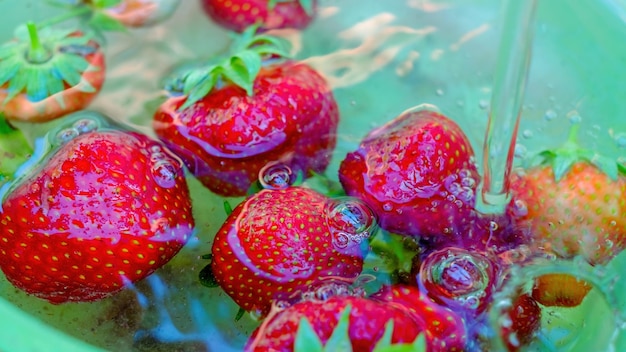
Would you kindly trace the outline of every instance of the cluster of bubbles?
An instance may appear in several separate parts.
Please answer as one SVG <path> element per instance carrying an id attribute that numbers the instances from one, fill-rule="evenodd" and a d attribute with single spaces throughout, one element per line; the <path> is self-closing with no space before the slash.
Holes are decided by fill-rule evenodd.
<path id="1" fill-rule="evenodd" d="M 334 246 L 339 249 L 343 249 L 353 245 L 359 245 L 372 236 L 378 228 L 375 215 L 371 208 L 359 199 L 351 197 L 342 197 L 330 200 L 326 208 L 327 220 L 328 226 L 332 236 Z"/>
<path id="2" fill-rule="evenodd" d="M 273 189 L 278 190 L 287 188 L 292 185 L 297 180 L 293 171 L 286 163 L 278 162 L 271 162 L 265 165 L 259 172 L 259 182 L 264 189 Z"/>
<path id="3" fill-rule="evenodd" d="M 164 150 L 162 146 L 155 144 L 149 148 L 150 152 L 151 170 L 150 168 L 151 174 L 155 182 L 160 186 L 164 188 L 171 188 L 175 186 L 177 177 L 182 163 L 178 160 L 177 165 L 174 164 L 175 160 L 171 154 L 165 150 Z"/>
<path id="4" fill-rule="evenodd" d="M 444 180 L 444 185 L 447 191 L 442 191 L 441 196 L 445 196 L 447 201 L 451 202 L 460 208 L 465 204 L 472 204 L 475 197 L 475 193 L 476 181 L 469 170 L 463 169 L 456 174 L 452 174 Z"/>
<path id="5" fill-rule="evenodd" d="M 97 130 L 99 127 L 99 123 L 92 119 L 84 118 L 85 119 L 80 119 L 75 122 L 69 127 L 61 129 L 55 136 L 56 142 L 61 145 L 65 144 L 80 135 Z"/>

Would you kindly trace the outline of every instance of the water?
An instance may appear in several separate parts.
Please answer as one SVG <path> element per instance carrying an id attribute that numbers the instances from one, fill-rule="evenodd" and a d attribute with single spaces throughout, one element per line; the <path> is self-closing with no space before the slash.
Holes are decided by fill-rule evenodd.
<path id="1" fill-rule="evenodd" d="M 327 174 L 335 180 L 338 164 L 346 153 L 355 149 L 360 139 L 371 128 L 382 124 L 408 108 L 423 103 L 435 104 L 444 113 L 457 121 L 478 151 L 483 144 L 494 81 L 499 1 L 483 0 L 446 4 L 415 0 L 328 0 L 323 2 L 320 19 L 305 33 L 284 32 L 295 45 L 294 52 L 326 75 L 333 86 L 342 114 L 336 151 Z M 0 277 L 1 297 L 47 324 L 95 345 L 121 351 L 170 350 L 239 350 L 259 321 L 247 314 L 235 321 L 239 308 L 219 289 L 209 289 L 198 284 L 198 274 L 207 263 L 201 256 L 209 252 L 213 236 L 226 217 L 224 201 L 234 206 L 241 199 L 223 199 L 209 192 L 194 179 L 189 178 L 198 231 L 180 254 L 153 276 L 116 296 L 96 303 L 53 306 L 15 290 Z M 522 139 L 524 156 L 561 143 L 570 124 L 568 111 L 576 110 L 583 126 L 598 124 L 597 139 L 583 136 L 586 145 L 615 156 L 623 154 L 622 135 L 626 129 L 625 122 L 614 117 L 626 115 L 626 106 L 615 104 L 625 84 L 613 78 L 626 76 L 623 61 L 626 57 L 619 44 L 626 33 L 621 24 L 600 2 L 555 0 L 541 3 L 537 10 L 536 58 L 531 68 L 525 99 L 534 107 L 526 111 L 520 123 L 520 131 L 533 131 L 532 139 Z M 151 114 L 162 92 L 158 83 L 177 65 L 221 52 L 230 41 L 226 33 L 205 18 L 194 1 L 184 1 L 171 21 L 153 28 L 106 35 L 109 73 L 103 94 L 94 101 L 93 108 L 151 135 Z M 397 259 L 410 269 L 410 256 L 416 245 L 408 242 L 393 248 L 397 256 L 371 255 L 366 273 L 384 280 Z M 3 39 L 8 39 L 13 25 L 33 12 L 36 20 L 47 16 L 38 1 L 0 3 L 0 8 L 16 15 L 7 17 L 0 33 Z M 588 313 L 589 321 L 599 321 L 592 299 L 586 307 L 560 316 L 579 319 Z M 26 129 L 31 141 L 50 125 Z M 575 54 L 578 59 L 563 61 L 563 52 Z M 516 263 L 524 254 L 507 253 Z M 157 173 L 167 179 L 167 168 Z M 385 234 L 379 232 L 376 239 L 386 239 Z M 505 151 L 510 139 L 503 138 Z"/>
<path id="2" fill-rule="evenodd" d="M 508 0 L 503 2 L 502 8 L 501 27 L 502 34 L 499 44 L 498 56 L 495 68 L 493 90 L 485 139 L 483 149 L 483 179 L 480 188 L 480 195 L 477 199 L 476 209 L 484 213 L 503 213 L 509 198 L 509 177 L 512 167 L 519 124 L 522 113 L 521 109 L 523 101 L 531 59 L 531 53 L 534 25 L 534 16 L 537 4 L 537 0 L 523 1 Z M 532 136 L 528 134 L 526 129 L 523 137 Z"/>

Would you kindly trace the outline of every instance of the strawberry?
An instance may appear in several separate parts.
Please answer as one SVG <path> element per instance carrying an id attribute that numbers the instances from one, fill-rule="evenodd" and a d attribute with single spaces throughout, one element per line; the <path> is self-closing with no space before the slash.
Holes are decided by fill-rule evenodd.
<path id="1" fill-rule="evenodd" d="M 545 306 L 572 307 L 578 306 L 583 300 L 592 287 L 589 283 L 584 280 L 578 278 L 567 274 L 546 274 L 536 278 L 532 292 L 532 297 L 539 303 Z"/>
<path id="2" fill-rule="evenodd" d="M 339 171 L 339 179 L 347 194 L 364 200 L 378 215 L 381 228 L 396 233 L 427 238 L 442 237 L 444 241 L 461 235 L 471 221 L 478 175 L 473 158 L 473 150 L 467 138 L 456 123 L 438 112 L 420 108 L 406 112 L 368 134 L 362 141 L 358 149 L 349 153 L 341 163 Z"/>
<path id="3" fill-rule="evenodd" d="M 582 149 L 574 142 L 579 125 L 574 125 L 569 138 L 565 145 L 557 150 L 544 152 L 539 155 L 538 163 L 530 168 L 513 176 L 511 187 L 514 201 L 524 203 L 527 212 L 520 217 L 519 223 L 528 223 L 534 242 L 534 246 L 540 250 L 555 253 L 558 257 L 568 258 L 579 255 L 592 264 L 605 263 L 626 247 L 626 167 L 609 158 L 603 157 L 591 151 Z"/>
<path id="4" fill-rule="evenodd" d="M 307 188 L 292 186 L 281 189 L 265 189 L 251 196 L 235 207 L 216 235 L 212 247 L 212 270 L 215 280 L 234 301 L 243 309 L 263 316 L 267 314 L 274 300 L 289 300 L 323 279 L 330 277 L 351 282 L 361 273 L 366 242 L 372 231 L 370 227 L 361 225 L 370 223 L 373 214 L 351 213 L 360 207 L 345 206 L 347 200 L 334 201 L 319 193 Z"/>
<path id="5" fill-rule="evenodd" d="M 296 173 L 301 173 L 306 177 L 323 172 L 329 164 L 331 153 L 335 146 L 338 121 L 338 108 L 332 93 L 321 76 L 306 64 L 288 60 L 268 60 L 268 55 L 287 55 L 279 38 L 264 35 L 254 36 L 254 28 L 244 33 L 234 48 L 235 54 L 218 64 L 191 70 L 183 78 L 185 96 L 171 97 L 160 106 L 154 117 L 154 129 L 159 138 L 183 159 L 189 169 L 207 188 L 222 196 L 243 196 L 258 177 L 259 172 L 267 163 L 282 162 L 288 166 Z"/>
<path id="6" fill-rule="evenodd" d="M 30 21 L 25 27 L 19 27 L 16 33 L 16 39 L 6 43 L 1 47 L 0 66 L 0 102 L 0 112 L 4 114 L 7 120 L 35 122 L 45 122 L 84 108 L 94 99 L 102 87 L 105 77 L 105 69 L 104 56 L 99 44 L 83 33 L 71 30 L 57 30 L 46 26 L 40 30 Z"/>
<path id="7" fill-rule="evenodd" d="M 387 305 L 404 311 L 418 321 L 424 332 L 428 348 L 427 351 L 464 351 L 467 340 L 467 332 L 463 318 L 454 311 L 438 304 L 416 287 L 403 285 L 394 285 L 390 286 L 385 286 L 370 298 L 377 300 Z"/>
<path id="8" fill-rule="evenodd" d="M 268 317 L 261 326 L 254 331 L 244 350 L 248 352 L 272 351 L 273 352 L 303 350 L 298 348 L 307 347 L 307 351 L 315 351 L 315 344 L 324 346 L 326 351 L 349 351 L 351 346 L 353 351 L 376 351 L 375 347 L 379 344 L 388 328 L 388 323 L 392 322 L 392 332 L 390 341 L 392 345 L 414 342 L 422 330 L 421 321 L 402 310 L 378 301 L 356 296 L 344 295 L 335 295 L 323 300 L 304 300 L 293 305 Z"/>
<path id="9" fill-rule="evenodd" d="M 510 308 L 505 313 L 507 317 L 507 324 L 501 327 L 501 334 L 508 351 L 518 351 L 523 346 L 529 344 L 535 334 L 539 329 L 541 325 L 541 309 L 533 298 L 527 294 L 522 294 L 515 299 Z"/>
<path id="10" fill-rule="evenodd" d="M 0 267 L 12 284 L 28 293 L 57 304 L 72 301 L 92 301 L 105 297 L 122 289 L 124 285 L 144 278 L 169 261 L 183 246 L 192 234 L 194 226 L 189 196 L 181 162 L 163 146 L 142 134 L 109 128 L 103 120 L 85 118 L 73 117 L 74 124 L 59 131 L 51 131 L 48 138 L 58 145 L 41 159 L 31 161 L 32 169 L 6 189 L 0 215 Z"/>
<path id="11" fill-rule="evenodd" d="M 317 0 L 202 0 L 201 3 L 204 10 L 212 19 L 220 25 L 230 30 L 238 32 L 242 32 L 248 27 L 255 24 L 260 24 L 259 30 L 263 31 L 271 29 L 293 28 L 300 29 L 307 27 L 312 20 L 317 6 Z"/>

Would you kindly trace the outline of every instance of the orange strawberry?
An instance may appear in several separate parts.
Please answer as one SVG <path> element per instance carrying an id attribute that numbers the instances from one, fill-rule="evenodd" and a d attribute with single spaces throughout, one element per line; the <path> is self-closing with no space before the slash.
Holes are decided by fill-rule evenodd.
<path id="1" fill-rule="evenodd" d="M 593 286 L 585 281 L 568 274 L 547 274 L 536 278 L 532 292 L 532 297 L 538 302 L 546 306 L 573 307 L 578 306 Z"/>

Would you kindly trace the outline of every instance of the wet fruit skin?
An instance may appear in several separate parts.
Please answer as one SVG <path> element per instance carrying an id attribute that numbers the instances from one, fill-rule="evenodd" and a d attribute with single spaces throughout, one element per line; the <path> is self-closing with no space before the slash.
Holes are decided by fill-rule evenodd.
<path id="1" fill-rule="evenodd" d="M 217 23 L 226 28 L 237 32 L 241 32 L 251 25 L 258 23 L 260 24 L 259 30 L 263 31 L 271 29 L 293 28 L 300 29 L 307 27 L 314 17 L 307 13 L 304 8 L 300 5 L 298 0 L 279 2 L 270 10 L 268 0 L 201 0 L 203 10 Z M 313 0 L 313 13 L 317 6 L 317 0 Z"/>
<path id="2" fill-rule="evenodd" d="M 473 150 L 467 138 L 455 122 L 437 112 L 426 110 L 418 110 L 404 113 L 382 126 L 370 132 L 363 140 L 357 150 L 349 153 L 341 163 L 339 171 L 339 179 L 347 194 L 364 200 L 378 215 L 381 228 L 392 232 L 411 236 L 453 238 L 461 236 L 471 221 L 478 175 L 473 159 Z"/>
<path id="3" fill-rule="evenodd" d="M 110 130 L 83 133 L 65 143 L 31 175 L 5 197 L 0 215 L 0 267 L 12 284 L 28 293 L 57 304 L 74 301 L 92 301 L 103 298 L 122 289 L 126 283 L 137 281 L 147 276 L 170 260 L 183 246 L 192 234 L 194 227 L 190 200 L 181 162 L 157 142 L 137 133 Z"/>
<path id="4" fill-rule="evenodd" d="M 106 71 L 104 54 L 99 44 L 94 41 L 90 41 L 89 44 L 94 51 L 83 56 L 90 65 L 82 74 L 82 80 L 88 83 L 94 90 L 86 90 L 84 83 L 80 83 L 74 86 L 65 85 L 65 90 L 38 101 L 31 101 L 24 92 L 17 95 L 0 107 L 0 111 L 4 114 L 7 120 L 31 122 L 44 122 L 49 121 L 82 109 L 89 105 L 98 94 L 104 84 Z M 8 94 L 6 85 L 0 88 L 0 102 L 4 102 Z M 82 34 L 76 32 L 75 36 L 82 35 Z M 58 103 L 62 98 L 63 104 Z"/>
<path id="5" fill-rule="evenodd" d="M 552 252 L 563 258 L 570 258 L 579 254 L 593 264 L 605 263 L 626 247 L 626 176 L 619 176 L 617 180 L 613 180 L 599 169 L 587 162 L 581 161 L 573 164 L 557 183 L 551 166 L 539 166 L 513 176 L 511 186 L 513 198 L 525 202 L 529 213 L 520 219 L 520 223 L 528 222 L 534 241 L 534 246 L 543 251 Z"/>
<path id="6" fill-rule="evenodd" d="M 212 270 L 217 282 L 228 295 L 243 309 L 264 315 L 268 313 L 274 300 L 291 300 L 304 290 L 326 278 L 334 278 L 351 283 L 361 273 L 365 251 L 359 244 L 355 243 L 342 248 L 333 245 L 333 236 L 325 210 L 329 198 L 312 190 L 300 187 L 290 187 L 278 190 L 266 189 L 249 197 L 235 208 L 217 233 L 212 246 Z"/>
<path id="7" fill-rule="evenodd" d="M 385 330 L 385 324 L 390 320 L 394 320 L 394 328 L 392 336 L 392 343 L 412 343 L 422 330 L 422 325 L 410 315 L 401 310 L 381 302 L 362 297 L 342 296 L 334 296 L 324 300 L 308 300 L 297 303 L 267 318 L 268 322 L 263 324 L 253 332 L 245 348 L 246 352 L 279 351 L 294 351 L 294 344 L 300 320 L 304 317 L 312 324 L 313 329 L 325 345 L 338 323 L 341 314 L 347 306 L 351 307 L 348 329 L 348 335 L 352 344 L 353 351 L 372 351 L 377 342 L 381 339 Z"/>
<path id="8" fill-rule="evenodd" d="M 307 64 L 289 61 L 263 67 L 254 82 L 253 94 L 249 96 L 243 88 L 230 84 L 215 89 L 185 110 L 179 111 L 179 107 L 184 103 L 185 97 L 173 97 L 161 105 L 154 117 L 153 126 L 160 139 L 182 158 L 192 173 L 210 190 L 222 196 L 243 196 L 258 178 L 259 172 L 268 163 L 280 161 L 291 168 L 295 173 L 302 172 L 305 177 L 313 173 L 322 173 L 328 166 L 336 141 L 336 134 L 339 117 L 338 108 L 331 91 L 322 77 Z"/>

